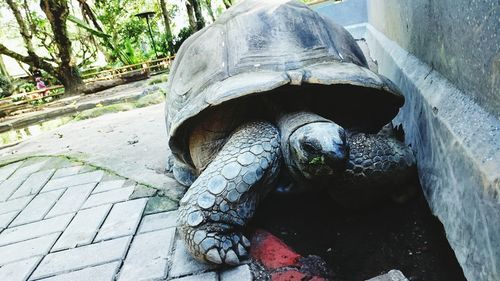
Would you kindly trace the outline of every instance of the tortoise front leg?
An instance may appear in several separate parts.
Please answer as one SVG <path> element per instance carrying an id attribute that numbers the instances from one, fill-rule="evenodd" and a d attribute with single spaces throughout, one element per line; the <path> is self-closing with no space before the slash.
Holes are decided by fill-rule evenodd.
<path id="1" fill-rule="evenodd" d="M 349 158 L 345 172 L 334 180 L 328 190 L 334 200 L 345 207 L 352 208 L 364 207 L 384 198 L 393 197 L 393 199 L 400 198 L 412 194 L 414 186 L 408 182 L 416 177 L 416 162 L 412 150 L 406 145 L 391 135 L 386 133 L 373 134 L 357 133 L 351 133 L 347 138 L 347 142 L 350 148 Z"/>
<path id="2" fill-rule="evenodd" d="M 279 171 L 281 154 L 279 146 L 279 132 L 273 125 L 267 122 L 252 122 L 237 128 L 219 153 L 195 181 L 180 202 L 178 225 L 181 236 L 192 255 L 198 260 L 211 263 L 235 265 L 240 263 L 248 257 L 248 249 L 250 242 L 242 233 L 243 228 L 254 214 L 256 206 L 262 197 L 267 194 Z"/>

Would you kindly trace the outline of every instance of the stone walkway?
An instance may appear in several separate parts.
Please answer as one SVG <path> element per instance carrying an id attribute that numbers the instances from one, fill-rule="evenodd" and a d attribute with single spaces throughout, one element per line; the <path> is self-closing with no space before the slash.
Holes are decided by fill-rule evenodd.
<path id="1" fill-rule="evenodd" d="M 191 258 L 177 234 L 175 226 L 177 204 L 166 197 L 155 196 L 157 190 L 90 165 L 62 157 L 33 157 L 0 167 L 0 280 L 17 281 L 33 280 L 58 281 L 116 281 L 163 280 L 194 281 L 236 281 L 268 280 L 254 276 L 262 276 L 262 271 L 251 270 L 252 265 L 243 265 L 230 269 L 222 269 L 199 263 Z M 273 280 L 300 280 L 300 273 L 296 268 L 284 267 L 285 271 L 276 271 L 271 275 Z M 399 271 L 393 271 L 370 280 L 379 281 L 408 281 Z"/>
<path id="2" fill-rule="evenodd" d="M 185 250 L 182 243 L 177 237 L 175 227 L 175 205 L 168 200 L 153 196 L 155 190 L 139 185 L 135 182 L 87 165 L 58 157 L 39 157 L 16 162 L 0 168 L 0 280 L 94 280 L 177 280 L 182 281 L 209 280 L 253 280 L 248 264 L 233 269 L 222 271 L 194 261 Z"/>

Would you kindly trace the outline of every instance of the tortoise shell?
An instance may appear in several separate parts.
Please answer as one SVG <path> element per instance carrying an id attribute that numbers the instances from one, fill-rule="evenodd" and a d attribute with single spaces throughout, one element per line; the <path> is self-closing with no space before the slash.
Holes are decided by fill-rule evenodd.
<path id="1" fill-rule="evenodd" d="M 271 100 L 300 104 L 315 112 L 344 126 L 368 132 L 377 131 L 397 114 L 404 101 L 396 86 L 388 79 L 370 70 L 363 54 L 353 37 L 342 27 L 323 17 L 302 3 L 288 0 L 245 0 L 227 10 L 217 21 L 194 34 L 183 43 L 173 63 L 167 88 L 166 121 L 170 147 L 175 157 L 189 164 L 189 157 L 187 141 L 192 123 L 200 113 L 227 103 L 247 100 L 254 96 L 279 97 Z"/>

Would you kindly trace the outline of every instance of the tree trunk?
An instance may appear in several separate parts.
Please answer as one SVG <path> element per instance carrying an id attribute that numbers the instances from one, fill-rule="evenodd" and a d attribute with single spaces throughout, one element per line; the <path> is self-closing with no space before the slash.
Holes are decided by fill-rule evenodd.
<path id="1" fill-rule="evenodd" d="M 84 86 L 83 80 L 80 75 L 76 67 L 72 66 L 63 66 L 61 65 L 58 69 L 58 74 L 57 76 L 58 80 L 62 83 L 65 89 L 65 94 L 75 94 L 80 92 L 80 91 Z"/>
<path id="2" fill-rule="evenodd" d="M 195 30 L 200 30 L 205 26 L 205 22 L 202 13 L 201 6 L 199 0 L 190 0 L 191 3 L 193 7 L 196 19 L 196 25 L 197 29 Z"/>
<path id="3" fill-rule="evenodd" d="M 54 35 L 54 40 L 58 48 L 58 55 L 60 62 L 57 72 L 57 77 L 64 86 L 65 88 L 65 92 L 70 94 L 78 92 L 83 85 L 83 81 L 72 57 L 72 49 L 71 42 L 68 37 L 66 22 L 69 13 L 69 9 L 66 0 L 41 0 L 40 5 L 50 23 L 52 31 Z"/>
<path id="4" fill-rule="evenodd" d="M 197 30 L 197 26 L 196 21 L 194 14 L 194 10 L 192 4 L 191 5 L 190 1 L 186 0 L 185 3 L 188 16 L 189 24 L 192 30 L 195 31 Z"/>
<path id="5" fill-rule="evenodd" d="M 81 12 L 84 19 L 88 23 L 90 20 L 94 26 L 98 31 L 103 32 L 103 30 L 98 21 L 97 18 L 92 10 L 86 1 L 87 0 L 77 0 L 79 3 Z"/>
<path id="6" fill-rule="evenodd" d="M 46 71 L 51 75 L 55 76 L 56 72 L 50 63 L 48 63 L 46 59 L 39 57 L 35 52 L 32 41 L 32 33 L 29 29 L 28 26 L 22 16 L 19 8 L 16 2 L 12 0 L 6 0 L 9 7 L 11 9 L 18 24 L 21 36 L 24 42 L 28 54 L 27 61 L 31 62 L 29 63 L 24 60 L 19 60 L 33 66 L 42 69 Z M 0 50 L 7 50 L 8 52 L 0 52 L 15 59 L 18 59 L 9 54 L 13 52 L 7 49 L 4 45 L 0 44 Z M 17 53 L 14 54 L 24 57 Z"/>
<path id="7" fill-rule="evenodd" d="M 172 42 L 173 38 L 170 23 L 170 21 L 166 4 L 166 0 L 160 0 L 160 4 L 164 20 L 165 28 L 165 32 L 167 40 L 168 48 L 169 51 L 172 52 Z"/>
<path id="8" fill-rule="evenodd" d="M 5 64 L 3 60 L 3 58 L 0 54 L 0 74 L 5 77 L 6 77 L 6 79 L 10 81 L 10 76 L 7 70 L 6 69 Z"/>
<path id="9" fill-rule="evenodd" d="M 212 20 L 212 22 L 215 22 L 216 19 L 215 18 L 214 12 L 213 12 L 211 4 L 212 4 L 212 1 L 210 0 L 205 0 L 205 5 L 206 3 L 207 10 Z"/>
<path id="10" fill-rule="evenodd" d="M 42 59 L 37 56 L 34 58 L 31 56 L 24 56 L 8 49 L 7 47 L 0 43 L 0 54 L 3 54 L 12 58 L 19 62 L 22 62 L 31 66 L 44 70 L 51 75 L 57 78 L 57 74 L 58 74 L 57 70 L 54 66 L 43 59 Z"/>
<path id="11" fill-rule="evenodd" d="M 226 9 L 229 9 L 232 5 L 232 0 L 223 0 L 224 6 L 225 4 Z"/>

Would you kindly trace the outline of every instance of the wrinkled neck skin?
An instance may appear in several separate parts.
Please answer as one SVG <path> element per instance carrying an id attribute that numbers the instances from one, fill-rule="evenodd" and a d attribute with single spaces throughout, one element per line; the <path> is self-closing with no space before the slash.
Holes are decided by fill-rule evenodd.
<path id="1" fill-rule="evenodd" d="M 334 177 L 342 173 L 347 162 L 349 149 L 346 140 L 346 134 L 344 129 L 332 121 L 308 111 L 298 111 L 289 113 L 279 113 L 276 121 L 281 133 L 281 146 L 284 160 L 284 164 L 290 175 L 299 186 L 312 183 L 316 186 L 314 183 L 327 182 L 329 178 Z"/>

